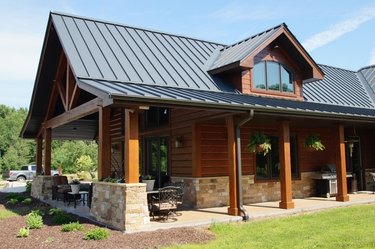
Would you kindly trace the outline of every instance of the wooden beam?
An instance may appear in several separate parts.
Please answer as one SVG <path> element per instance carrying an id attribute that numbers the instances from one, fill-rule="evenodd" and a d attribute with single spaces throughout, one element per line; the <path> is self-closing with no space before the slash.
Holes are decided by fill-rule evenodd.
<path id="1" fill-rule="evenodd" d="M 45 121 L 51 118 L 53 114 L 55 106 L 56 106 L 57 101 L 59 94 L 56 84 L 53 84 L 52 91 L 49 100 L 46 114 L 44 118 L 44 122 Z M 40 135 L 42 134 L 38 134 L 38 136 Z"/>
<path id="2" fill-rule="evenodd" d="M 69 108 L 71 101 L 73 97 L 73 95 L 75 84 L 75 80 L 72 72 L 71 72 L 69 64 L 67 62 L 66 71 L 66 98 L 67 108 Z"/>
<path id="3" fill-rule="evenodd" d="M 125 115 L 124 119 L 125 123 L 125 149 L 124 153 L 125 157 L 125 183 L 138 183 L 139 181 L 139 126 L 139 121 L 138 112 L 127 109 L 125 111 Z"/>
<path id="4" fill-rule="evenodd" d="M 99 110 L 99 124 L 98 153 L 98 179 L 101 180 L 110 176 L 111 157 L 110 150 L 110 108 L 108 107 L 101 107 Z"/>
<path id="5" fill-rule="evenodd" d="M 73 109 L 69 110 L 64 113 L 60 115 L 45 121 L 44 126 L 46 128 L 55 128 L 68 123 L 86 116 L 91 114 L 97 112 L 102 104 L 102 100 L 98 98 L 96 98 L 79 106 Z"/>
<path id="6" fill-rule="evenodd" d="M 43 170 L 42 164 L 43 158 L 42 159 L 43 151 L 43 140 L 42 136 L 40 136 L 36 138 L 36 172 L 38 176 Z"/>
<path id="7" fill-rule="evenodd" d="M 229 201 L 228 214 L 236 216 L 239 214 L 237 199 L 237 182 L 241 179 L 237 179 L 236 170 L 236 145 L 235 140 L 234 121 L 233 116 L 228 116 L 230 117 L 226 117 L 227 138 L 228 142 L 228 146 L 227 150 L 228 154 L 228 164 L 229 186 Z"/>
<path id="8" fill-rule="evenodd" d="M 51 134 L 52 132 L 50 128 L 45 130 L 45 152 L 44 169 L 44 174 L 50 176 L 51 174 L 51 145 L 52 141 Z"/>
<path id="9" fill-rule="evenodd" d="M 59 95 L 64 107 L 64 110 L 67 111 L 68 109 L 66 99 L 65 101 L 66 92 L 60 80 L 56 80 L 54 83 L 57 87 Z"/>
<path id="10" fill-rule="evenodd" d="M 279 121 L 279 132 L 280 166 L 280 178 L 281 198 L 281 202 L 279 203 L 279 207 L 285 209 L 290 209 L 294 208 L 294 203 L 292 200 L 292 185 L 291 168 L 290 145 L 289 121 Z"/>
<path id="11" fill-rule="evenodd" d="M 199 123 L 195 122 L 192 126 L 192 142 L 193 146 L 192 151 L 193 162 L 192 169 L 192 176 L 195 177 L 200 177 L 202 176 L 201 163 L 201 138 L 200 140 L 201 132 L 201 127 Z"/>
<path id="12" fill-rule="evenodd" d="M 349 201 L 349 197 L 347 193 L 347 188 L 346 167 L 345 142 L 344 131 L 344 127 L 342 124 L 338 124 L 335 128 L 334 135 L 335 133 L 335 146 L 336 156 L 335 160 L 337 177 L 337 192 L 336 200 L 346 202 L 344 201 Z"/>
<path id="13" fill-rule="evenodd" d="M 68 107 L 69 110 L 76 106 L 78 102 L 80 93 L 80 89 L 76 83 L 75 82 L 74 89 L 72 95 L 71 100 Z"/>

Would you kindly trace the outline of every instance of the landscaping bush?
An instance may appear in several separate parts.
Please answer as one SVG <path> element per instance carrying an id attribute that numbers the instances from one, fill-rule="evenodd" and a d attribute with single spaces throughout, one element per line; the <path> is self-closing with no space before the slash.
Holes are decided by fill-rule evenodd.
<path id="1" fill-rule="evenodd" d="M 27 198 L 23 200 L 22 203 L 26 205 L 30 205 L 32 203 L 32 199 L 31 198 Z"/>
<path id="2" fill-rule="evenodd" d="M 17 201 L 19 196 L 21 196 L 17 193 L 10 193 L 6 195 L 6 199 L 10 200 L 11 199 L 17 199 Z"/>
<path id="3" fill-rule="evenodd" d="M 49 214 L 53 216 L 59 214 L 63 213 L 63 210 L 59 208 L 52 208 L 49 210 Z"/>
<path id="4" fill-rule="evenodd" d="M 32 184 L 32 182 L 31 181 L 27 181 L 26 184 L 26 192 L 29 193 L 31 192 Z"/>
<path id="5" fill-rule="evenodd" d="M 24 238 L 29 236 L 29 229 L 28 227 L 24 227 L 20 229 L 18 233 L 17 237 Z"/>
<path id="6" fill-rule="evenodd" d="M 68 224 L 65 224 L 61 226 L 61 232 L 66 232 L 77 231 L 81 231 L 83 230 L 83 226 L 81 223 L 80 225 L 78 221 L 76 222 L 72 222 Z"/>
<path id="7" fill-rule="evenodd" d="M 18 199 L 17 198 L 13 198 L 9 200 L 8 199 L 7 204 L 14 205 L 18 202 Z"/>
<path id="8" fill-rule="evenodd" d="M 96 229 L 92 229 L 86 232 L 84 238 L 82 239 L 87 240 L 98 240 L 107 239 L 109 236 L 109 231 L 107 229 L 103 228 L 94 228 Z"/>
<path id="9" fill-rule="evenodd" d="M 36 210 L 33 210 L 29 213 L 32 214 L 39 215 L 40 216 L 44 216 L 45 214 L 42 210 L 38 209 L 34 209 Z"/>
<path id="10" fill-rule="evenodd" d="M 67 214 L 63 212 L 59 213 L 55 213 L 57 214 L 53 215 L 52 220 L 54 224 L 59 225 L 67 224 L 72 222 L 73 221 L 70 215 Z"/>
<path id="11" fill-rule="evenodd" d="M 32 212 L 28 214 L 26 222 L 28 228 L 33 229 L 40 229 L 43 225 L 43 220 L 41 215 L 37 212 L 32 211 Z M 40 211 L 39 209 L 38 211 Z"/>

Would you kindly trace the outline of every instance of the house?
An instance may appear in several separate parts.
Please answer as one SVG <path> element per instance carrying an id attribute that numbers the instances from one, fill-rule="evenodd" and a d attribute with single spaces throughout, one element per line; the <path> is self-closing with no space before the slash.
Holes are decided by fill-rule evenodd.
<path id="1" fill-rule="evenodd" d="M 152 174 L 156 179 L 156 187 L 161 187 L 166 177 L 170 176 L 173 181 L 185 181 L 185 205 L 196 208 L 228 205 L 228 214 L 247 216 L 242 204 L 275 200 L 280 200 L 280 208 L 294 208 L 293 198 L 303 198 L 316 194 L 316 183 L 312 176 L 326 164 L 335 164 L 337 172 L 337 201 L 348 201 L 348 188 L 366 189 L 367 173 L 375 170 L 375 156 L 372 152 L 375 136 L 373 126 L 375 122 L 375 66 L 365 67 L 355 72 L 325 65 L 318 65 L 305 50 L 286 25 L 282 24 L 231 45 L 227 45 L 171 34 L 59 13 L 51 13 L 48 23 L 28 116 L 21 133 L 24 138 L 37 139 L 37 168 L 40 173 L 43 164 L 46 175 L 38 178 L 42 185 L 48 186 L 51 167 L 51 139 L 85 139 L 98 141 L 98 174 L 100 180 L 113 175 L 125 178 L 125 184 L 95 183 L 91 213 L 99 220 L 125 230 L 138 229 L 149 222 L 145 185 L 139 182 L 139 174 Z M 247 147 L 251 134 L 266 135 L 272 148 L 268 153 L 252 153 Z M 304 147 L 306 139 L 317 135 L 325 146 L 325 150 L 311 151 Z M 348 177 L 347 172 L 355 173 L 355 177 Z M 49 198 L 41 193 L 40 198 Z"/>

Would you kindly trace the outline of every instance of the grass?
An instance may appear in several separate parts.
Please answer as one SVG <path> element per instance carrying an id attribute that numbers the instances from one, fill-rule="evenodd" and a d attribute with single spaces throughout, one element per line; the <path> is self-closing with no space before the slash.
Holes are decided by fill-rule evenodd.
<path id="1" fill-rule="evenodd" d="M 251 222 L 238 224 L 215 224 L 210 228 L 216 236 L 216 239 L 204 245 L 192 245 L 169 247 L 168 248 L 237 248 L 312 248 L 375 248 L 375 237 L 373 233 L 375 229 L 375 204 L 341 208 L 309 214 Z"/>
<path id="2" fill-rule="evenodd" d="M 9 210 L 5 209 L 0 209 L 0 220 L 6 219 L 12 217 L 18 216 L 18 214 Z"/>

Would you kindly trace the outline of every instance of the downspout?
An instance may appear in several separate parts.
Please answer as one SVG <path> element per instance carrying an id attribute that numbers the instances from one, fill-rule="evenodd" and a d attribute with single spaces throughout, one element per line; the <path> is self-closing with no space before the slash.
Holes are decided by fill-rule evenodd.
<path id="1" fill-rule="evenodd" d="M 243 206 L 242 195 L 242 172 L 241 151 L 241 146 L 240 131 L 240 127 L 249 121 L 253 119 L 254 115 L 254 111 L 252 108 L 249 112 L 249 116 L 246 117 L 237 124 L 235 132 L 236 132 L 236 154 L 237 170 L 236 174 L 237 178 L 237 199 L 238 207 L 243 216 L 242 215 L 243 221 L 247 221 L 249 220 L 249 216 L 246 210 Z"/>

